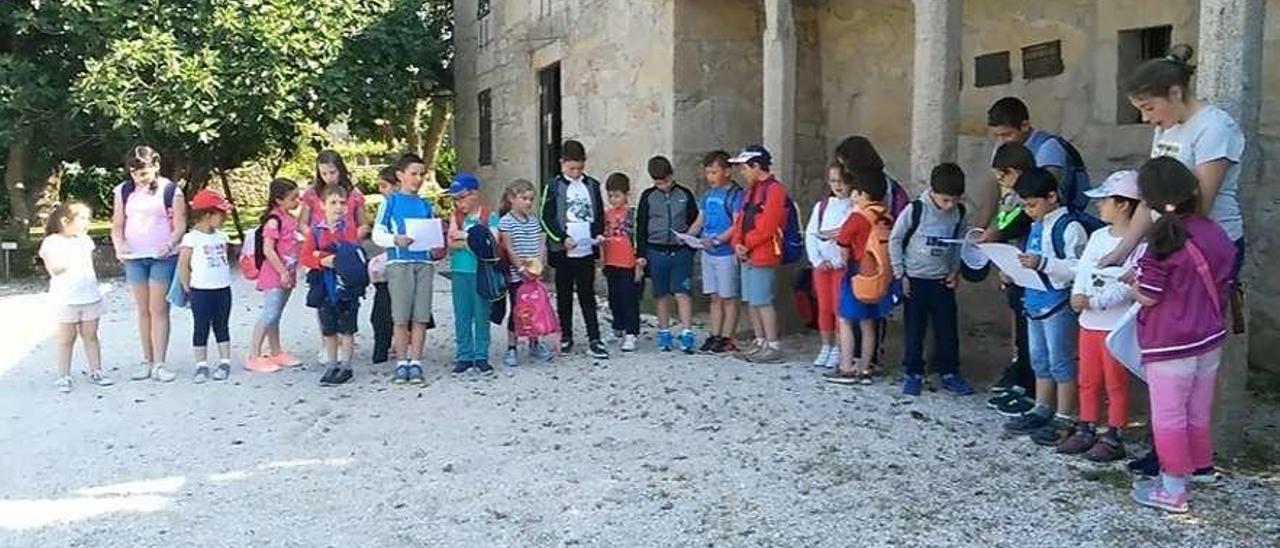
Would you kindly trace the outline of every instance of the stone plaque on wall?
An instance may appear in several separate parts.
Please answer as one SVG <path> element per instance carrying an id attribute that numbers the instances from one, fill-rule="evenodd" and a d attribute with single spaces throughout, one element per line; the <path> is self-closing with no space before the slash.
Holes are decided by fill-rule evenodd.
<path id="1" fill-rule="evenodd" d="M 1024 79 L 1028 80 L 1055 76 L 1060 74 L 1065 70 L 1061 56 L 1061 40 L 1046 42 L 1022 47 L 1023 75 Z"/>
<path id="2" fill-rule="evenodd" d="M 1007 84 L 1011 82 L 1012 78 L 1010 63 L 1010 51 L 1003 51 L 977 56 L 974 61 L 975 78 L 974 85 L 979 88 Z"/>

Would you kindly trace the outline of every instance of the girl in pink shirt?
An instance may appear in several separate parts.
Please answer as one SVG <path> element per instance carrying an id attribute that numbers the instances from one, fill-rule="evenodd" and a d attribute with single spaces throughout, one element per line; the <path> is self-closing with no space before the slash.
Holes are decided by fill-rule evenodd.
<path id="1" fill-rule="evenodd" d="M 177 245 L 186 231 L 186 205 L 179 184 L 158 176 L 161 155 L 149 146 L 141 145 L 131 149 L 124 161 L 128 179 L 115 188 L 111 236 L 117 258 L 123 263 L 126 279 L 131 287 L 136 305 L 139 336 L 144 358 L 130 378 L 134 380 L 154 379 L 163 382 L 171 382 L 176 377 L 165 366 L 170 328 L 169 307 L 166 296 L 177 267 Z"/>
<path id="2" fill-rule="evenodd" d="M 344 161 L 336 151 L 324 150 L 316 158 L 316 174 L 313 182 L 302 194 L 302 209 L 299 219 L 308 227 L 325 223 L 323 201 L 324 189 L 329 185 L 339 185 L 347 191 L 347 215 L 345 219 L 346 225 L 360 227 L 359 237 L 363 238 L 369 231 L 365 224 L 365 197 L 354 185 Z"/>
<path id="3" fill-rule="evenodd" d="M 255 260 L 260 266 L 255 288 L 263 294 L 262 306 L 254 330 L 244 369 L 257 372 L 273 372 L 282 367 L 293 367 L 301 364 L 300 360 L 285 350 L 281 342 L 279 325 L 283 311 L 295 286 L 300 249 L 298 220 L 290 213 L 297 208 L 300 199 L 297 184 L 290 180 L 281 178 L 272 181 L 269 187 L 269 208 L 259 226 L 260 235 Z M 263 353 L 264 338 L 271 351 Z"/>

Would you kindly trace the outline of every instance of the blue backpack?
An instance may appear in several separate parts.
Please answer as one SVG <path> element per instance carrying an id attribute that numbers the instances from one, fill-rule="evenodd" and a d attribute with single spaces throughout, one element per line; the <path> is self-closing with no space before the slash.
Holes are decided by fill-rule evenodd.
<path id="1" fill-rule="evenodd" d="M 787 265 L 795 263 L 806 257 L 800 212 L 794 200 L 787 194 L 785 200 L 786 217 L 782 228 L 781 259 L 782 264 Z M 754 228 L 755 216 L 760 213 L 763 208 L 763 198 L 759 204 L 753 203 L 754 193 L 753 191 L 742 207 L 743 215 L 743 227 L 747 230 Z M 782 184 L 776 180 L 774 184 Z"/>
<path id="2" fill-rule="evenodd" d="M 358 302 L 364 296 L 369 283 L 367 255 L 360 245 L 350 242 L 341 241 L 335 243 L 333 247 L 334 257 L 333 268 L 325 270 L 326 278 L 332 278 L 332 282 L 326 281 L 326 285 L 332 284 L 332 291 L 327 291 L 332 301 Z"/>
<path id="3" fill-rule="evenodd" d="M 492 323 L 501 325 L 506 313 L 506 299 L 508 295 L 508 276 L 510 265 L 503 259 L 500 246 L 488 226 L 489 213 L 483 206 L 479 212 L 480 222 L 466 229 L 468 249 L 477 257 L 476 290 L 480 297 L 490 303 L 489 318 Z M 461 215 L 457 215 L 458 225 L 462 225 Z"/>
<path id="4" fill-rule="evenodd" d="M 1075 212 L 1083 212 L 1088 207 L 1090 200 L 1085 194 L 1092 186 L 1083 158 L 1075 147 L 1068 141 L 1059 136 L 1039 130 L 1034 139 L 1027 141 L 1026 146 L 1034 154 L 1041 146 L 1050 141 L 1056 141 L 1064 150 L 1067 156 L 1067 165 L 1062 167 L 1062 178 L 1059 182 L 1059 195 L 1062 205 Z"/>
<path id="5" fill-rule="evenodd" d="M 1072 222 L 1079 222 L 1089 236 L 1099 229 L 1107 226 L 1105 222 L 1086 212 L 1067 209 L 1067 213 L 1060 217 L 1051 228 L 1050 235 L 1057 259 L 1065 259 L 1065 231 Z"/>

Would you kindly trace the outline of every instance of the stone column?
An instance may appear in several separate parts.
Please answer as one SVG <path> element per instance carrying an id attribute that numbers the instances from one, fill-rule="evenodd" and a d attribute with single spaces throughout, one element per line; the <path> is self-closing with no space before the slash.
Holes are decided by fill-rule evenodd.
<path id="1" fill-rule="evenodd" d="M 778 178 L 786 184 L 795 185 L 798 181 L 793 180 L 796 170 L 795 148 L 796 42 L 792 0 L 764 0 L 766 18 L 763 39 L 763 143 L 770 151 L 774 159 L 773 171 Z"/>
<path id="2" fill-rule="evenodd" d="M 1197 76 L 1194 90 L 1200 98 L 1221 107 L 1237 121 L 1246 139 L 1246 148 L 1242 162 L 1241 181 L 1241 202 L 1246 221 L 1246 231 L 1255 231 L 1263 228 L 1250 204 L 1260 182 L 1260 171 L 1258 134 L 1261 93 L 1261 62 L 1265 14 L 1265 0 L 1201 0 Z M 1228 455 L 1239 454 L 1245 438 L 1244 420 L 1248 407 L 1249 395 L 1246 389 L 1249 354 L 1249 340 L 1247 334 L 1230 336 L 1225 348 L 1219 378 L 1218 404 L 1215 415 L 1215 441 L 1219 452 Z M 1247 260 L 1242 276 L 1246 289 L 1259 287 Z"/>
<path id="3" fill-rule="evenodd" d="M 917 187 L 926 182 L 933 167 L 942 161 L 955 161 L 957 153 L 959 102 L 960 51 L 962 0 L 914 0 L 914 66 L 912 84 L 911 157 L 911 184 Z"/>

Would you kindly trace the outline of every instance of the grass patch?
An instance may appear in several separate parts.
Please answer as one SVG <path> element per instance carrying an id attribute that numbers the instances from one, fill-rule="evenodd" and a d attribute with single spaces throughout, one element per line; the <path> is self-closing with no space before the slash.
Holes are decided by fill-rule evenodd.
<path id="1" fill-rule="evenodd" d="M 1118 490 L 1129 490 L 1132 486 L 1132 479 L 1130 475 L 1124 472 L 1111 467 L 1094 469 L 1084 469 L 1080 470 L 1080 475 L 1084 479 L 1106 485 Z"/>
<path id="2" fill-rule="evenodd" d="M 1240 455 L 1237 460 L 1239 467 L 1243 470 L 1254 473 L 1273 472 L 1280 464 L 1280 450 L 1275 446 L 1247 435 L 1244 440 Z"/>

